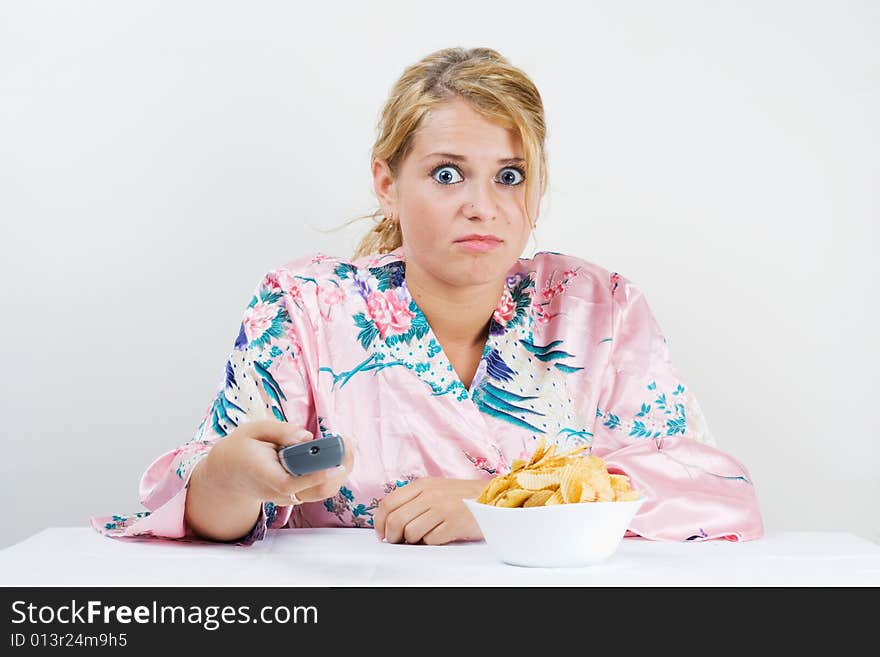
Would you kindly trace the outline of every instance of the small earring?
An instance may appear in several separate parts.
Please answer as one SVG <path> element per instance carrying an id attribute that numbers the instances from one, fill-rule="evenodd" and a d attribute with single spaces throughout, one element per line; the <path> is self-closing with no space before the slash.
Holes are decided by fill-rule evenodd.
<path id="1" fill-rule="evenodd" d="M 375 226 L 374 230 L 380 233 L 393 228 L 395 226 L 395 222 L 393 218 L 383 214 L 383 219 Z"/>

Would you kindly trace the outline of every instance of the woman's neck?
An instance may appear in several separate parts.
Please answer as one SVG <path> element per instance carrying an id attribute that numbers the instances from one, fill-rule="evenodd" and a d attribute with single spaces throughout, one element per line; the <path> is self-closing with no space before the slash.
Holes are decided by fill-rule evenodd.
<path id="1" fill-rule="evenodd" d="M 504 290 L 504 280 L 482 285 L 468 286 L 464 288 L 446 285 L 433 279 L 429 280 L 418 268 L 408 264 L 406 274 L 406 285 L 411 295 L 425 316 L 433 332 L 443 344 L 444 349 L 459 349 L 482 348 L 487 340 L 490 321 Z"/>

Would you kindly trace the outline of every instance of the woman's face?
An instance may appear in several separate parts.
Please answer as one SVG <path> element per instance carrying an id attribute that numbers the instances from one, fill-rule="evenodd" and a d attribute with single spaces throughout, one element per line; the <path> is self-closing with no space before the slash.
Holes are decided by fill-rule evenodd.
<path id="1" fill-rule="evenodd" d="M 525 182 L 525 164 L 518 134 L 485 119 L 464 100 L 456 99 L 438 107 L 425 116 L 413 142 L 413 149 L 402 163 L 397 179 L 392 180 L 386 162 L 374 163 L 374 186 L 386 214 L 392 213 L 400 222 L 407 259 L 433 277 L 453 286 L 475 285 L 497 282 L 522 254 L 537 216 L 539 185 L 535 184 L 531 204 L 533 215 L 531 219 L 526 215 Z M 485 251 L 476 250 L 456 241 L 472 234 L 496 236 L 501 242 Z M 458 160 L 435 152 L 462 156 Z M 519 161 L 500 162 L 513 158 Z"/>

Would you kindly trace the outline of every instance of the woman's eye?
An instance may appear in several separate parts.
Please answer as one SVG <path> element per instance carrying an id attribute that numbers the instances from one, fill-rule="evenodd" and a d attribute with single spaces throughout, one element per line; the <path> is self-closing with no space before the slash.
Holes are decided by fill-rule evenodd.
<path id="1" fill-rule="evenodd" d="M 516 167 L 509 167 L 502 170 L 502 173 L 499 177 L 505 184 L 516 185 L 520 184 L 524 181 L 525 177 L 522 171 Z M 519 176 L 519 180 L 517 180 L 517 175 Z"/>
<path id="2" fill-rule="evenodd" d="M 458 168 L 452 165 L 443 165 L 434 170 L 432 177 L 438 184 L 445 185 L 451 185 L 460 182 L 461 178 L 455 180 L 455 175 L 458 175 Z M 504 184 L 508 186 L 516 186 L 523 182 L 525 177 L 522 171 L 516 167 L 505 167 L 499 176 L 499 180 Z"/>
<path id="3" fill-rule="evenodd" d="M 439 183 L 444 185 L 459 182 L 456 180 L 452 179 L 452 172 L 456 171 L 455 167 L 445 165 L 435 170 L 432 176 Z"/>

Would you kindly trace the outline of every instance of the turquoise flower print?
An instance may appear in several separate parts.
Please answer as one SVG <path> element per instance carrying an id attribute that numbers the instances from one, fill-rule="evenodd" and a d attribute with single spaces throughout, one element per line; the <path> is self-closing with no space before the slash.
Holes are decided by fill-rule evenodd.
<path id="1" fill-rule="evenodd" d="M 603 418 L 603 425 L 612 430 L 625 431 L 629 437 L 657 439 L 665 435 L 670 436 L 678 434 L 685 435 L 687 428 L 685 404 L 677 399 L 683 399 L 685 388 L 680 384 L 667 396 L 667 392 L 657 391 L 657 382 L 653 381 L 646 386 L 647 390 L 655 393 L 652 398 L 641 403 L 638 410 L 629 421 L 622 421 L 618 415 L 607 410 L 603 411 L 597 407 L 597 417 Z M 676 399 L 670 401 L 670 396 Z"/>
<path id="2" fill-rule="evenodd" d="M 105 529 L 110 530 L 118 530 L 129 526 L 138 520 L 146 517 L 150 515 L 151 511 L 144 511 L 142 512 L 138 512 L 131 516 L 121 515 L 112 515 L 113 522 L 105 523 Z"/>
<path id="3" fill-rule="evenodd" d="M 573 355 L 564 350 L 557 347 L 563 343 L 563 340 L 556 340 L 544 346 L 535 345 L 531 340 L 521 340 L 521 342 L 526 349 L 533 354 L 536 359 L 543 362 L 552 362 L 555 368 L 567 374 L 581 370 L 583 368 L 556 362 L 557 361 L 573 357 Z"/>
<path id="4" fill-rule="evenodd" d="M 499 301 L 493 313 L 493 323 L 505 328 L 510 320 L 514 317 L 516 308 L 514 300 L 508 288 L 505 288 Z"/>
<path id="5" fill-rule="evenodd" d="M 211 427 L 219 436 L 224 437 L 238 425 L 232 417 L 245 415 L 243 408 L 229 397 L 235 397 L 235 392 L 242 389 L 242 382 L 236 378 L 249 376 L 245 372 L 252 362 L 256 384 L 271 402 L 270 411 L 280 421 L 286 421 L 281 402 L 287 399 L 272 372 L 274 362 L 287 360 L 296 361 L 302 352 L 302 346 L 295 332 L 291 327 L 291 317 L 285 304 L 292 302 L 291 307 L 296 312 L 303 312 L 300 284 L 314 279 L 296 276 L 284 268 L 268 273 L 247 307 L 229 359 L 226 364 L 225 384 L 217 393 L 210 411 Z"/>
<path id="6" fill-rule="evenodd" d="M 241 326 L 239 335 L 234 345 L 235 350 L 251 349 L 258 350 L 270 345 L 271 340 L 282 337 L 285 327 L 289 325 L 290 319 L 287 309 L 284 304 L 279 302 L 283 295 L 282 287 L 269 285 L 260 287 L 258 294 L 253 297 L 246 310 Z M 301 295 L 297 283 L 291 282 L 291 295 L 294 300 L 301 299 Z M 270 281 L 273 274 L 268 274 L 265 280 Z"/>
<path id="7" fill-rule="evenodd" d="M 324 500 L 324 508 L 330 513 L 336 516 L 342 526 L 362 527 L 372 524 L 367 521 L 371 519 L 372 511 L 378 508 L 379 500 L 373 499 L 369 505 L 355 502 L 354 495 L 348 487 L 342 486 L 335 496 Z"/>
<path id="8" fill-rule="evenodd" d="M 543 433 L 542 430 L 515 414 L 532 415 L 539 417 L 545 417 L 544 413 L 526 406 L 527 401 L 540 399 L 539 395 L 521 395 L 486 382 L 482 382 L 480 389 L 473 393 L 473 400 L 480 410 L 496 418 L 535 432 Z"/>
<path id="9" fill-rule="evenodd" d="M 615 429 L 620 428 L 620 421 L 618 416 L 608 412 L 606 421 L 602 424 L 607 427 L 611 429 Z"/>
<path id="10" fill-rule="evenodd" d="M 403 479 L 397 479 L 391 482 L 385 482 L 383 485 L 383 491 L 385 495 L 387 495 L 397 489 L 407 485 L 418 478 L 418 474 L 410 473 L 405 475 Z"/>
<path id="11" fill-rule="evenodd" d="M 561 437 L 562 441 L 578 446 L 583 444 L 592 442 L 593 433 L 585 429 L 576 429 L 568 427 L 564 427 L 557 432 L 557 438 Z"/>
<path id="12" fill-rule="evenodd" d="M 226 390 L 234 390 L 239 388 L 231 361 L 227 361 L 226 370 L 225 385 L 216 394 L 211 406 L 209 413 L 211 428 L 217 435 L 224 437 L 239 425 L 232 417 L 233 411 L 240 415 L 245 415 L 244 409 L 233 401 L 229 400 L 226 395 Z M 197 435 L 202 435 L 204 427 L 200 425 Z"/>
<path id="13" fill-rule="evenodd" d="M 531 272 L 518 272 L 505 278 L 506 286 L 493 314 L 490 324 L 490 335 L 500 336 L 510 329 L 524 324 L 531 306 L 534 289 L 534 279 Z"/>
<path id="14" fill-rule="evenodd" d="M 342 486 L 339 492 L 334 497 L 326 499 L 323 504 L 326 510 L 337 517 L 341 526 L 360 527 L 373 527 L 373 513 L 379 506 L 381 499 L 373 498 L 367 503 L 357 501 L 352 491 L 347 486 Z M 385 495 L 398 488 L 406 485 L 418 477 L 413 474 L 408 474 L 404 480 L 397 480 L 393 482 L 386 482 L 383 487 Z"/>
<path id="15" fill-rule="evenodd" d="M 424 314 L 412 298 L 405 281 L 405 261 L 399 260 L 379 266 L 359 266 L 339 262 L 334 271 L 341 285 L 346 286 L 355 300 L 360 299 L 364 304 L 350 316 L 357 331 L 357 340 L 368 354 L 362 362 L 348 364 L 342 372 L 324 366 L 318 370 L 332 375 L 332 390 L 342 387 L 354 376 L 366 372 L 374 374 L 387 367 L 404 366 L 429 387 L 433 396 L 449 395 L 459 403 L 473 402 L 481 412 L 535 433 L 556 436 L 563 428 L 577 433 L 586 431 L 571 414 L 571 400 L 566 388 L 566 377 L 582 370 L 572 350 L 558 340 L 545 344 L 537 343 L 532 330 L 535 304 L 539 303 L 539 316 L 551 321 L 550 303 L 558 304 L 558 298 L 579 274 L 577 267 L 553 272 L 543 297 L 536 290 L 537 272 L 523 269 L 506 276 L 504 288 L 489 320 L 489 334 L 475 373 L 468 388 L 463 384 L 432 333 Z M 556 404 L 551 396 L 540 394 L 541 389 L 554 390 L 559 400 Z"/>
<path id="16" fill-rule="evenodd" d="M 384 266 L 361 269 L 346 263 L 340 264 L 335 271 L 336 275 L 347 282 L 357 294 L 361 296 L 366 306 L 366 312 L 357 313 L 353 317 L 356 326 L 362 329 L 357 337 L 364 349 L 369 349 L 377 337 L 391 345 L 401 342 L 409 343 L 412 338 L 422 338 L 428 331 L 428 324 L 419 311 L 406 286 L 401 262 L 394 262 Z"/>
<path id="17" fill-rule="evenodd" d="M 402 335 L 408 332 L 416 315 L 410 308 L 412 300 L 405 286 L 390 290 L 380 291 L 376 290 L 370 293 L 366 300 L 369 320 L 375 325 L 380 337 L 384 340 L 390 336 Z"/>

